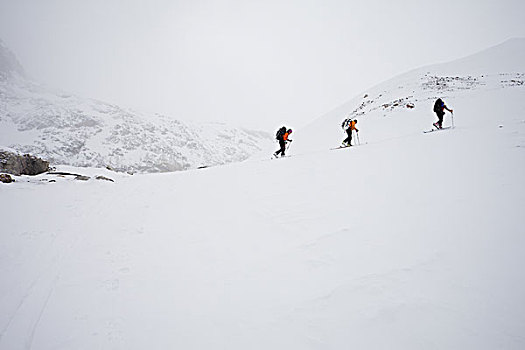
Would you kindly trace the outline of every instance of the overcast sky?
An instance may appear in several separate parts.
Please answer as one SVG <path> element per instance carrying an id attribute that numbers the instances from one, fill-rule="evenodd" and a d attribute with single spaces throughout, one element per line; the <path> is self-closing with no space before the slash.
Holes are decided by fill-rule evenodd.
<path id="1" fill-rule="evenodd" d="M 460 0 L 414 1 L 270 0 L 250 1 L 230 0 L 0 0 L 0 37 L 16 55 L 30 77 L 55 88 L 133 108 L 146 113 L 164 113 L 179 119 L 224 121 L 261 129 L 273 129 L 279 125 L 302 126 L 376 84 L 404 72 L 421 66 L 455 59 L 498 44 L 512 37 L 525 37 L 525 0 Z"/>

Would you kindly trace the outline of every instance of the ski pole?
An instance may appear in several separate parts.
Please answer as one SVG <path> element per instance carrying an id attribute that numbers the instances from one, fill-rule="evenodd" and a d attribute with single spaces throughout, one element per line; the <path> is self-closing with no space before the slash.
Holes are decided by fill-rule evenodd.
<path id="1" fill-rule="evenodd" d="M 356 131 L 357 141 L 358 141 L 358 145 L 360 145 L 359 133 L 360 132 Z"/>
<path id="2" fill-rule="evenodd" d="M 454 116 L 453 112 L 451 112 L 451 118 L 452 124 L 452 128 L 454 128 L 454 120 L 453 116 Z"/>

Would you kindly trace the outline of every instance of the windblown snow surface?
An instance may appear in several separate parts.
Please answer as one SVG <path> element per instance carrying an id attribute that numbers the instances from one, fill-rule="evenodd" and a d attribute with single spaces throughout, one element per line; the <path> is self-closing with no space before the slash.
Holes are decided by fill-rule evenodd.
<path id="1" fill-rule="evenodd" d="M 381 84 L 295 133 L 288 158 L 258 160 L 184 172 L 128 176 L 99 169 L 76 170 L 111 177 L 115 182 L 90 180 L 82 182 L 60 177 L 50 184 L 50 174 L 16 178 L 17 182 L 0 186 L 0 224 L 0 349 L 525 349 L 525 231 L 522 227 L 525 205 L 525 41 L 516 39 L 471 57 L 451 63 L 418 69 Z M 435 98 L 440 96 L 454 112 L 455 129 L 424 134 L 436 119 L 431 109 Z M 350 114 L 358 118 L 361 146 L 331 151 L 344 137 L 339 124 Z M 451 114 L 446 114 L 445 125 L 452 124 Z"/>

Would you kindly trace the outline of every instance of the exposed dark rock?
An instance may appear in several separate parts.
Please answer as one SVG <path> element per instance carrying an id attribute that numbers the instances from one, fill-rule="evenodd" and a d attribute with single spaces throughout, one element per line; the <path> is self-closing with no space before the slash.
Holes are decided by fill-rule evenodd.
<path id="1" fill-rule="evenodd" d="M 104 176 L 99 175 L 95 177 L 98 180 L 104 180 L 112 182 L 113 182 L 115 181 L 111 179 Z"/>
<path id="2" fill-rule="evenodd" d="M 77 177 L 80 176 L 84 176 L 80 174 L 73 173 L 67 172 L 53 171 L 51 172 L 47 173 L 51 175 L 66 176 L 73 176 Z"/>
<path id="3" fill-rule="evenodd" d="M 21 175 L 36 175 L 47 171 L 50 169 L 49 162 L 46 161 L 37 157 L 32 156 L 28 154 L 23 155 L 19 155 L 11 152 L 5 151 L 0 151 L 0 171 L 3 172 L 18 176 Z"/>
<path id="4" fill-rule="evenodd" d="M 51 175 L 56 175 L 60 177 L 70 176 L 74 176 L 75 181 L 76 180 L 87 181 L 91 178 L 88 176 L 83 175 L 79 174 L 66 172 L 58 172 L 55 171 L 47 173 Z"/>
<path id="5" fill-rule="evenodd" d="M 5 183 L 10 183 L 16 181 L 8 174 L 0 174 L 0 182 Z"/>

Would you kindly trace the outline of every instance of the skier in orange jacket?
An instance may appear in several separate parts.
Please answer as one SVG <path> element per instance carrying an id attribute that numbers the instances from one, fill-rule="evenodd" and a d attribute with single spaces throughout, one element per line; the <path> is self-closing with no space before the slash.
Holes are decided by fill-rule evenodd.
<path id="1" fill-rule="evenodd" d="M 352 132 L 354 129 L 357 133 L 358 132 L 360 131 L 356 128 L 357 120 L 357 119 L 351 120 L 353 119 L 348 118 L 343 121 L 342 126 L 343 130 L 345 130 L 348 136 L 344 141 L 343 139 L 342 145 L 343 147 L 347 147 L 351 146 L 352 136 Z"/>
<path id="2" fill-rule="evenodd" d="M 277 158 L 280 153 L 282 158 L 285 156 L 286 146 L 286 142 L 292 142 L 292 140 L 288 138 L 292 132 L 292 129 L 287 129 L 283 127 L 278 130 L 278 131 L 276 135 L 276 139 L 279 141 L 280 149 L 274 153 L 274 157 L 276 157 Z"/>

